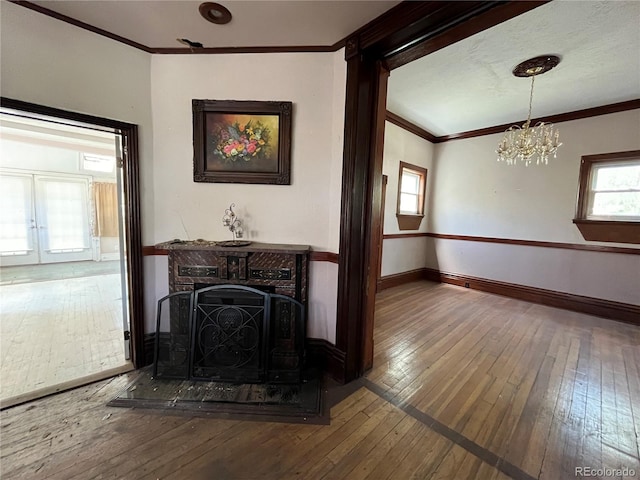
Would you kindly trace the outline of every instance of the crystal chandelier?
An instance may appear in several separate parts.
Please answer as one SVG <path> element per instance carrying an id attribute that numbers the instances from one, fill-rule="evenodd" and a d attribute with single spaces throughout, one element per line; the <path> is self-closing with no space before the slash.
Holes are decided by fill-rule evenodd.
<path id="1" fill-rule="evenodd" d="M 531 77 L 531 88 L 527 121 L 521 126 L 515 125 L 510 127 L 505 133 L 496 151 L 498 155 L 498 161 L 504 161 L 510 165 L 516 164 L 518 160 L 523 161 L 527 167 L 535 159 L 536 164 L 548 164 L 549 155 L 553 154 L 555 158 L 558 147 L 562 145 L 559 139 L 559 131 L 550 123 L 540 122 L 531 128 L 531 112 L 535 77 L 548 71 L 555 67 L 561 61 L 558 56 L 547 55 L 526 60 L 515 67 L 512 73 L 518 77 Z"/>

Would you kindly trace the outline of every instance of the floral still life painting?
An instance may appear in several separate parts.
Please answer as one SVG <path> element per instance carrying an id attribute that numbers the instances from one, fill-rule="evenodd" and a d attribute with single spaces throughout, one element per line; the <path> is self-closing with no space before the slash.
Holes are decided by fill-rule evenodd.
<path id="1" fill-rule="evenodd" d="M 291 102 L 225 101 L 203 100 L 193 100 L 194 144 L 194 182 L 256 183 L 290 184 L 289 172 L 290 168 Z"/>
<path id="2" fill-rule="evenodd" d="M 208 114 L 207 119 L 207 138 L 209 155 L 206 162 L 210 168 L 222 168 L 226 165 L 232 165 L 236 168 L 248 171 L 267 172 L 275 172 L 277 168 L 278 138 L 278 116 L 251 115 Z"/>

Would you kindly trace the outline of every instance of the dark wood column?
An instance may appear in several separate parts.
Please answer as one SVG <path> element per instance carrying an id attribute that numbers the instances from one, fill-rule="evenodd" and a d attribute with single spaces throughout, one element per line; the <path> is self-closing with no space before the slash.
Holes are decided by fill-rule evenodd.
<path id="1" fill-rule="evenodd" d="M 362 335 L 367 317 L 371 315 L 367 300 L 375 297 L 375 290 L 378 261 L 370 262 L 376 242 L 372 244 L 372 236 L 379 235 L 378 228 L 373 228 L 375 224 L 379 226 L 380 216 L 382 169 L 382 141 L 384 134 L 384 121 L 386 109 L 386 80 L 388 75 L 375 57 L 358 52 L 357 39 L 350 39 L 347 43 L 347 81 L 345 123 L 345 159 L 352 159 L 343 163 L 342 205 L 341 209 L 342 223 L 340 242 L 341 261 L 339 267 L 337 341 L 337 347 L 345 353 L 344 377 L 340 380 L 348 381 L 361 375 L 364 369 L 363 358 L 365 350 L 372 359 L 373 347 L 371 341 L 373 335 Z M 384 92 L 382 109 L 378 108 L 380 92 Z M 377 152 L 380 158 L 372 170 L 372 161 Z"/>

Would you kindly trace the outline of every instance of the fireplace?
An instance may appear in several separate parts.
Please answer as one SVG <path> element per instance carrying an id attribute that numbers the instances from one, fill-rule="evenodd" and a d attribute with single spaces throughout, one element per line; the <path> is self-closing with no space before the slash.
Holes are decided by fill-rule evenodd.
<path id="1" fill-rule="evenodd" d="M 304 349 L 308 258 L 309 247 L 302 246 L 258 244 L 230 249 L 203 242 L 173 242 L 157 245 L 169 250 L 169 278 L 170 294 L 158 302 L 154 360 L 154 376 L 158 378 L 175 378 L 243 383 L 296 383 L 300 381 L 304 364 L 305 353 Z"/>

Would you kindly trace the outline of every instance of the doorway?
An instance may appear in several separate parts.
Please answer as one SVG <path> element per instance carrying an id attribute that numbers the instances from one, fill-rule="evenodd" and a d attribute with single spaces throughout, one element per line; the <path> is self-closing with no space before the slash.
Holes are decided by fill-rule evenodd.
<path id="1" fill-rule="evenodd" d="M 132 331 L 139 331 L 142 286 L 131 279 L 142 276 L 139 266 L 140 251 L 137 212 L 137 169 L 127 147 L 135 144 L 135 128 L 122 129 L 34 112 L 32 108 L 18 109 L 22 102 L 4 100 L 0 112 L 0 145 L 2 152 L 0 167 L 0 300 L 2 340 L 0 371 L 3 386 L 0 398 L 2 408 L 129 370 L 141 364 L 138 342 L 130 343 Z"/>

